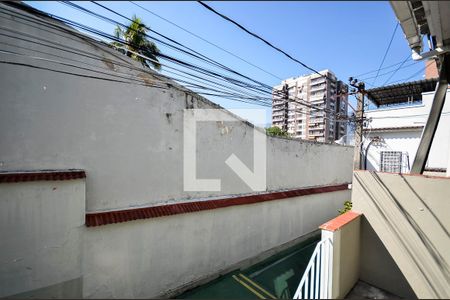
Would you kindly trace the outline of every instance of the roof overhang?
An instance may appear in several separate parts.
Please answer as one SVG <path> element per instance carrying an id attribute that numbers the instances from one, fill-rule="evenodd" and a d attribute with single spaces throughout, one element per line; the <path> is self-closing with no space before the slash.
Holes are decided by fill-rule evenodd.
<path id="1" fill-rule="evenodd" d="M 400 24 L 411 49 L 414 49 L 419 52 L 422 51 L 422 41 L 420 33 L 419 25 L 416 19 L 412 5 L 410 1 L 390 1 L 391 6 L 393 9 Z"/>
<path id="2" fill-rule="evenodd" d="M 446 1 L 424 1 L 415 0 L 411 1 L 390 1 L 391 6 L 393 9 L 400 24 L 411 49 L 413 50 L 413 53 L 419 54 L 423 50 L 422 39 L 423 35 L 430 35 L 431 39 L 431 50 L 441 49 L 450 46 L 450 2 Z"/>
<path id="3" fill-rule="evenodd" d="M 376 106 L 394 104 L 405 103 L 409 102 L 413 100 L 417 100 L 422 98 L 422 93 L 426 92 L 435 91 L 438 80 L 437 78 L 433 79 L 428 79 L 385 86 L 366 90 L 366 94 L 368 99 L 372 101 Z"/>
<path id="4" fill-rule="evenodd" d="M 397 127 L 392 127 L 368 128 L 364 128 L 363 131 L 366 132 L 390 132 L 409 131 L 422 131 L 424 126 L 401 126 Z"/>

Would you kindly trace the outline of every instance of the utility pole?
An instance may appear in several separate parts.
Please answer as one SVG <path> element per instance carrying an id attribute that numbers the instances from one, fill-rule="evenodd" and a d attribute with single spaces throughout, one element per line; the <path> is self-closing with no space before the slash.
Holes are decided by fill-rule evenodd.
<path id="1" fill-rule="evenodd" d="M 353 168 L 355 170 L 361 170 L 361 153 L 363 134 L 364 110 L 364 104 L 365 84 L 362 82 L 358 82 L 358 80 L 351 77 L 349 79 L 350 85 L 354 87 L 353 91 L 356 92 L 357 90 L 357 106 L 355 122 L 356 127 L 355 130 L 355 137 L 354 135 L 355 145 L 354 151 Z"/>

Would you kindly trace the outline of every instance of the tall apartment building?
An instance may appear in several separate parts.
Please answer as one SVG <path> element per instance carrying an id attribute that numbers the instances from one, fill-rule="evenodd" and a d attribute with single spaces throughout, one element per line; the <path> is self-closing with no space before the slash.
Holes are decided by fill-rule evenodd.
<path id="1" fill-rule="evenodd" d="M 347 128 L 347 123 L 336 118 L 336 116 L 347 116 L 347 97 L 348 86 L 341 81 L 337 80 L 336 76 L 329 70 L 318 72 L 326 77 L 315 74 L 292 78 L 284 80 L 281 84 L 273 88 L 272 121 L 272 126 L 277 126 L 285 130 L 294 137 L 309 140 L 313 140 L 321 142 L 332 142 L 346 134 Z M 285 99 L 287 94 L 290 99 Z"/>

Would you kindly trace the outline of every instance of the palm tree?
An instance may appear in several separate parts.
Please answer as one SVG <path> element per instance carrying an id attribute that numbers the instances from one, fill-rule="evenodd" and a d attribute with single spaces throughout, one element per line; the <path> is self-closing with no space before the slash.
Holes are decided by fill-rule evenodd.
<path id="1" fill-rule="evenodd" d="M 114 34 L 117 38 L 125 40 L 127 44 L 123 44 L 119 42 L 112 42 L 113 45 L 117 47 L 121 47 L 121 52 L 125 52 L 125 54 L 133 59 L 142 63 L 146 67 L 150 68 L 150 64 L 155 70 L 160 70 L 161 66 L 156 55 L 160 52 L 158 48 L 155 43 L 151 41 L 146 38 L 146 32 L 148 27 L 138 18 L 134 15 L 131 22 L 124 31 L 120 26 L 115 27 Z M 139 53 L 151 59 L 151 60 L 146 59 L 131 52 L 124 50 L 123 48 L 127 49 L 131 51 Z"/>

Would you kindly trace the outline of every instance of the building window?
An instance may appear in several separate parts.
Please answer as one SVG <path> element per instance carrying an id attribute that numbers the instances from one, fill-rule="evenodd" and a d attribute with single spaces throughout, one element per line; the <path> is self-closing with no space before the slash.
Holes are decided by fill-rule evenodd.
<path id="1" fill-rule="evenodd" d="M 397 151 L 381 151 L 380 166 L 380 172 L 403 173 L 409 171 L 409 157 L 407 152 Z"/>

